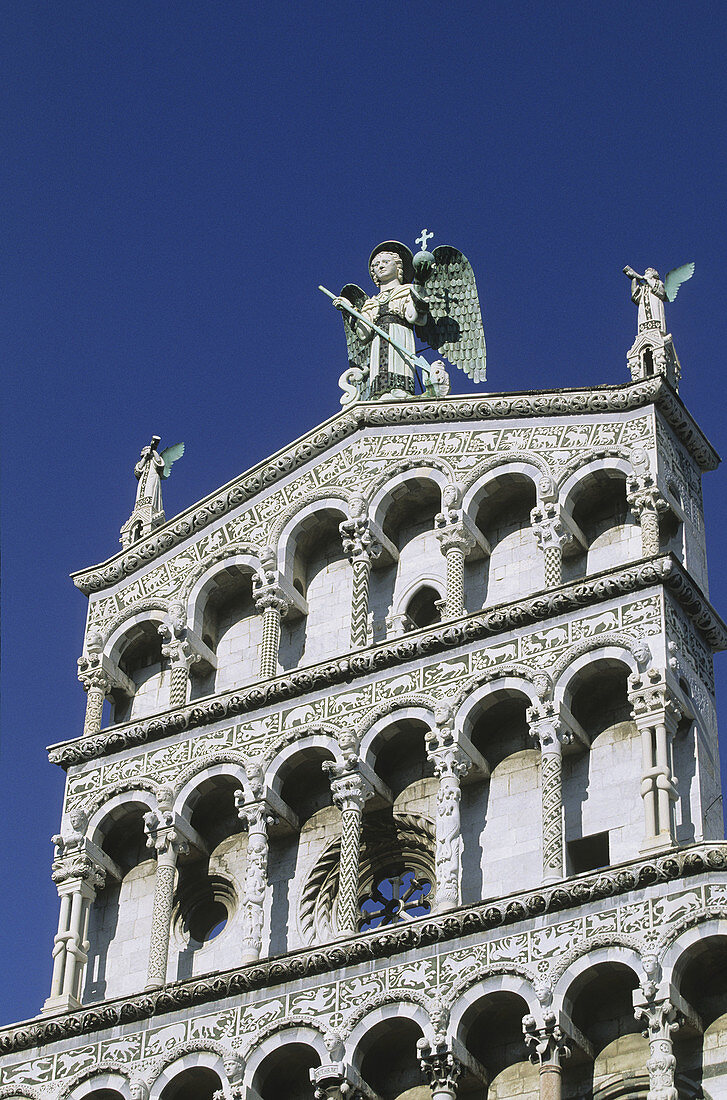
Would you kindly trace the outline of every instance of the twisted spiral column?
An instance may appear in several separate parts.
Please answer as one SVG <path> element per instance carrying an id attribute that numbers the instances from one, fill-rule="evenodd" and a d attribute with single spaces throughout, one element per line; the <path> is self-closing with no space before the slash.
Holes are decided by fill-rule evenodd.
<path id="1" fill-rule="evenodd" d="M 340 523 L 339 528 L 344 553 L 351 563 L 353 571 L 350 638 L 352 648 L 358 648 L 367 645 L 369 641 L 368 620 L 369 598 L 369 581 L 373 561 L 381 555 L 382 547 L 371 531 L 368 517 L 361 514 Z"/>
<path id="2" fill-rule="evenodd" d="M 358 930 L 359 913 L 358 898 L 361 830 L 363 807 L 373 791 L 363 776 L 354 771 L 344 772 L 337 765 L 327 769 L 333 776 L 331 786 L 333 801 L 341 813 L 341 834 L 337 926 L 340 935 L 350 935 Z"/>
<path id="3" fill-rule="evenodd" d="M 644 851 L 659 846 L 669 847 L 674 842 L 674 804 L 677 798 L 677 781 L 674 773 L 672 757 L 672 740 L 681 717 L 681 710 L 668 688 L 664 674 L 658 669 L 650 669 L 645 672 L 632 675 L 629 679 L 629 699 L 632 709 L 632 717 L 641 735 L 642 757 L 641 794 L 644 807 L 645 832 Z"/>
<path id="4" fill-rule="evenodd" d="M 463 522 L 459 521 L 441 526 L 435 532 L 446 561 L 446 600 L 445 615 L 448 619 L 460 617 L 465 613 L 464 594 L 464 561 L 475 545 L 475 541 Z"/>
<path id="5" fill-rule="evenodd" d="M 53 967 L 50 994 L 43 1007 L 46 1012 L 80 1007 L 82 986 L 88 955 L 89 944 L 87 939 L 90 910 L 98 889 L 103 888 L 106 880 L 105 871 L 88 855 L 86 841 L 69 847 L 66 855 L 54 861 L 52 877 L 57 886 L 60 901 L 59 920 L 53 948 Z M 63 844 L 63 838 L 57 837 L 55 841 Z"/>

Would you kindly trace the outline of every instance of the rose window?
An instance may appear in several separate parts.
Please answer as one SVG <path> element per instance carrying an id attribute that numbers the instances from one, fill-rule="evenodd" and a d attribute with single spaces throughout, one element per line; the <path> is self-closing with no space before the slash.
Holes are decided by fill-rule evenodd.
<path id="1" fill-rule="evenodd" d="M 432 889 L 432 882 L 422 878 L 417 878 L 414 871 L 407 870 L 399 875 L 391 874 L 375 880 L 373 887 L 361 904 L 362 918 L 360 922 L 360 930 L 365 931 L 428 914 L 432 910 L 428 897 Z"/>

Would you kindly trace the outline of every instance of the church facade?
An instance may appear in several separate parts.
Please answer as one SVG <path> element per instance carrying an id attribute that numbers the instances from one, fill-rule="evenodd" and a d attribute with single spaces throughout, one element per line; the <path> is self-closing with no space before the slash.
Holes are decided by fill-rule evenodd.
<path id="1" fill-rule="evenodd" d="M 84 730 L 48 753 L 68 774 L 52 872 L 60 898 L 51 990 L 37 1018 L 0 1030 L 0 1100 L 303 1100 L 465 1098 L 713 1100 L 727 1095 L 727 844 L 723 841 L 712 655 L 727 646 L 727 629 L 709 604 L 700 476 L 719 461 L 677 394 L 678 364 L 668 334 L 640 334 L 630 354 L 631 381 L 588 390 L 351 400 L 339 414 L 177 517 L 165 522 L 159 496 L 139 497 L 119 555 L 73 577 L 90 602 L 79 677 L 88 696 Z M 137 476 L 150 479 L 165 465 L 151 443 Z"/>

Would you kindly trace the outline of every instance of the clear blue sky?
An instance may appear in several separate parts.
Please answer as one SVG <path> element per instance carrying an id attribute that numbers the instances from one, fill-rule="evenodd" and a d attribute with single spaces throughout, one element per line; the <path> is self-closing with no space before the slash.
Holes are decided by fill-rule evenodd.
<path id="1" fill-rule="evenodd" d="M 725 328 L 725 5 L 712 3 L 575 3 L 261 4 L 181 0 L 116 4 L 27 2 L 4 5 L 3 62 L 6 106 L 3 179 L 2 348 L 5 363 L 2 814 L 3 952 L 9 961 L 0 990 L 0 1021 L 32 1016 L 47 995 L 58 902 L 50 879 L 51 835 L 58 828 L 63 776 L 45 757 L 45 745 L 80 734 L 85 698 L 76 678 L 86 603 L 66 575 L 112 555 L 134 499 L 133 463 L 153 432 L 188 447 L 164 493 L 170 516 L 337 411 L 345 348 L 340 319 L 316 287 L 366 281 L 366 259 L 373 244 L 392 236 L 412 244 L 424 225 L 468 255 L 477 274 L 488 339 L 488 390 L 543 388 L 623 381 L 636 318 L 622 266 L 669 268 L 693 259 L 698 271 L 668 313 L 684 372 L 682 396 L 718 450 L 727 452 L 723 412 Z M 713 602 L 727 611 L 722 502 L 727 471 L 705 478 Z M 723 726 L 727 724 L 725 660 L 720 658 Z"/>

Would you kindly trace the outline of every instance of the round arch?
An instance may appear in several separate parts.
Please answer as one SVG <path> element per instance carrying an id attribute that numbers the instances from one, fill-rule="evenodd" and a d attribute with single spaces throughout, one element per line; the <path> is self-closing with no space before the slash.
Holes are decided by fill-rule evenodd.
<path id="1" fill-rule="evenodd" d="M 346 1055 L 354 1066 L 359 1070 L 367 1036 L 382 1022 L 403 1018 L 416 1024 L 422 1032 L 423 1037 L 431 1043 L 435 1042 L 436 1029 L 424 996 L 404 992 L 397 994 L 393 992 L 372 1000 L 379 1002 L 372 1005 L 370 999 L 363 1009 L 359 1008 L 344 1022 L 344 1028 L 347 1033 L 345 1041 Z"/>
<path id="2" fill-rule="evenodd" d="M 90 818 L 87 829 L 87 835 L 97 846 L 102 847 L 106 833 L 113 824 L 124 817 L 132 807 L 138 807 L 145 813 L 157 809 L 157 800 L 155 795 L 149 791 L 135 786 L 130 786 L 129 789 L 115 794 L 97 806 Z"/>
<path id="3" fill-rule="evenodd" d="M 231 778 L 237 781 L 244 792 L 247 800 L 252 797 L 249 781 L 242 760 L 234 757 L 230 754 L 221 754 L 221 758 L 214 755 L 211 759 L 198 761 L 189 769 L 182 773 L 178 781 L 174 807 L 175 812 L 189 820 L 195 802 L 199 796 L 200 789 L 210 781 L 214 782 L 217 777 Z"/>
<path id="4" fill-rule="evenodd" d="M 222 1085 L 227 1079 L 221 1050 L 213 1049 L 196 1049 L 181 1053 L 175 1051 L 171 1058 L 162 1064 L 150 1087 L 149 1094 L 149 1100 L 158 1100 L 167 1085 L 184 1072 L 191 1069 L 202 1068 L 212 1070 L 219 1078 Z"/>
<path id="5" fill-rule="evenodd" d="M 577 678 L 580 672 L 598 662 L 622 666 L 630 676 L 639 672 L 639 663 L 634 653 L 627 643 L 631 640 L 621 635 L 619 639 L 620 644 L 608 644 L 607 639 L 592 639 L 568 651 L 558 663 L 553 674 L 554 682 L 554 699 L 557 704 L 563 703 L 570 693 L 572 685 Z M 635 641 L 632 648 L 639 652 L 643 652 Z"/>
<path id="6" fill-rule="evenodd" d="M 399 490 L 403 488 L 410 482 L 427 482 L 436 486 L 441 503 L 442 489 L 452 481 L 450 473 L 433 465 L 419 465 L 409 468 L 388 472 L 384 481 L 374 492 L 370 500 L 369 513 L 376 524 L 383 529 L 384 524 L 388 510 Z"/>
<path id="7" fill-rule="evenodd" d="M 461 1032 L 466 1017 L 478 1002 L 495 993 L 510 993 L 521 998 L 526 1004 L 529 1012 L 533 1015 L 539 1015 L 542 1010 L 530 977 L 514 970 L 468 975 L 454 986 L 450 994 L 451 1003 L 449 1029 L 452 1035 L 464 1042 Z"/>
<path id="8" fill-rule="evenodd" d="M 498 459 L 485 470 L 480 470 L 475 478 L 469 485 L 464 495 L 462 505 L 463 511 L 474 520 L 481 500 L 487 493 L 488 487 L 493 483 L 508 477 L 519 476 L 531 481 L 534 487 L 536 500 L 540 499 L 540 484 L 543 477 L 548 474 L 547 466 L 531 456 L 523 456 L 515 460 L 513 456 L 503 459 Z"/>
<path id="9" fill-rule="evenodd" d="M 377 755 L 375 750 L 376 742 L 385 732 L 389 728 L 404 720 L 412 720 L 420 722 L 430 730 L 434 728 L 435 722 L 433 709 L 420 705 L 413 705 L 402 702 L 402 704 L 393 706 L 388 713 L 382 716 L 372 723 L 361 738 L 358 756 L 374 769 Z"/>
<path id="10" fill-rule="evenodd" d="M 637 948 L 615 943 L 593 949 L 585 942 L 582 946 L 582 952 L 568 964 L 554 983 L 552 1011 L 561 1011 L 571 1019 L 574 1001 L 591 971 L 595 971 L 596 967 L 608 964 L 619 964 L 626 967 L 632 971 L 638 982 L 644 972 L 641 956 Z"/>
<path id="11" fill-rule="evenodd" d="M 217 579 L 220 575 L 233 569 L 253 575 L 259 573 L 262 567 L 259 557 L 249 552 L 232 551 L 224 556 L 217 557 L 207 565 L 192 585 L 186 600 L 188 621 L 196 633 L 201 637 L 202 633 L 205 608 L 210 596 L 217 586 Z"/>
<path id="12" fill-rule="evenodd" d="M 309 1047 L 319 1059 L 319 1065 L 331 1060 L 326 1048 L 322 1031 L 311 1023 L 297 1023 L 283 1020 L 274 1025 L 249 1049 L 246 1059 L 245 1081 L 248 1088 L 252 1090 L 256 1078 L 266 1059 L 282 1048 L 295 1045 Z"/>
<path id="13" fill-rule="evenodd" d="M 277 546 L 277 557 L 279 570 L 287 577 L 293 578 L 296 544 L 300 529 L 305 522 L 320 513 L 328 512 L 339 514 L 341 521 L 347 520 L 349 513 L 349 505 L 347 497 L 332 494 L 329 490 L 302 506 L 298 506 L 293 510 L 286 511 L 275 524 L 271 533 L 271 543 Z"/>

